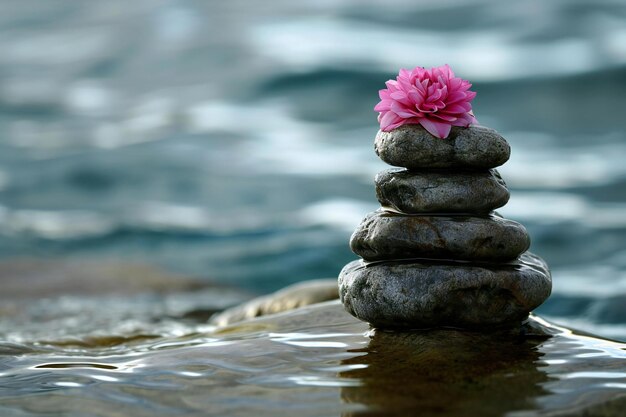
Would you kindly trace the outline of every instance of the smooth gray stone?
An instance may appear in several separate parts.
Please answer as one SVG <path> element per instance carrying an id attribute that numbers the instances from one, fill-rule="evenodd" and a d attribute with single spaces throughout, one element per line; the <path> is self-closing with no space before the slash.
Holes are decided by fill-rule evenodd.
<path id="1" fill-rule="evenodd" d="M 375 141 L 375 150 L 378 156 L 385 162 L 391 165 L 413 169 L 430 168 L 447 168 L 451 167 L 480 169 L 491 168 L 502 165 L 510 158 L 510 147 L 506 140 L 494 130 L 480 126 L 472 126 L 467 128 L 453 127 L 448 137 L 444 139 L 436 138 L 419 125 L 403 125 L 389 132 L 378 131 Z"/>
<path id="2" fill-rule="evenodd" d="M 353 252 L 368 261 L 420 258 L 480 261 L 506 261 L 514 259 L 530 247 L 530 239 L 525 227 L 514 221 L 495 216 L 477 217 L 451 216 L 412 216 L 386 212 L 380 210 L 368 214 L 360 224 L 351 237 L 350 245 Z"/>
<path id="3" fill-rule="evenodd" d="M 391 169 L 380 172 L 375 179 L 377 197 L 382 206 L 399 212 L 412 214 L 423 213 L 472 213 L 483 214 L 505 205 L 509 199 L 509 192 L 504 181 L 496 170 L 482 171 L 463 171 L 459 172 L 455 170 L 437 171 L 428 170 L 424 171 L 411 171 L 404 169 Z"/>
<path id="4" fill-rule="evenodd" d="M 500 265 L 477 265 L 453 263 L 396 263 L 392 262 L 367 265 L 360 259 L 347 264 L 339 274 L 339 290 L 341 301 L 350 314 L 379 328 L 414 329 L 447 326 L 465 328 L 481 328 L 501 326 L 520 322 L 526 318 L 528 313 L 544 302 L 551 294 L 551 276 L 546 264 L 541 258 L 527 252 L 514 262 Z"/>
<path id="5" fill-rule="evenodd" d="M 238 306 L 226 310 L 211 318 L 211 323 L 220 326 L 224 326 L 262 316 L 279 313 L 295 309 L 312 304 L 337 299 L 338 297 L 338 289 L 336 279 L 320 279 L 305 281 L 289 286 L 271 294 L 257 298 Z"/>

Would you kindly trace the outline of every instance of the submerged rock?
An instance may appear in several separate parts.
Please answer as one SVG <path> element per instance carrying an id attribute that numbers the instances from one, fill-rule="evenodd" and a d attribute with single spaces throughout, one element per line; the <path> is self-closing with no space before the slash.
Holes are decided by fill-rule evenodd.
<path id="1" fill-rule="evenodd" d="M 496 170 L 473 172 L 459 172 L 455 170 L 435 171 L 431 170 L 411 171 L 404 169 L 390 169 L 379 173 L 376 177 L 375 181 L 377 197 L 382 206 L 407 214 L 428 213 L 475 213 L 482 214 L 487 213 L 506 204 L 509 199 L 509 193 L 505 183 Z"/>
<path id="2" fill-rule="evenodd" d="M 494 261 L 506 261 L 514 259 L 529 248 L 530 240 L 526 230 L 520 223 L 494 216 L 482 217 L 409 216 L 381 211 L 376 211 L 368 215 L 361 223 L 352 236 L 350 244 L 353 251 L 367 261 L 371 261 L 418 258 L 468 260 L 477 262 Z"/>
<path id="3" fill-rule="evenodd" d="M 551 276 L 544 260 L 527 252 L 519 260 L 507 264 L 487 265 L 436 262 L 384 263 L 365 265 L 361 260 L 354 261 L 345 266 L 339 276 L 339 289 L 342 302 L 349 313 L 377 327 L 386 328 L 427 328 L 441 326 L 484 328 L 518 323 L 527 317 L 528 313 L 546 300 L 551 293 Z"/>
<path id="4" fill-rule="evenodd" d="M 223 326 L 265 315 L 278 313 L 325 301 L 333 300 L 338 298 L 338 287 L 336 279 L 320 279 L 316 280 L 305 281 L 289 286 L 275 293 L 254 299 L 241 305 L 226 310 L 215 316 L 211 319 L 211 323 L 219 326 Z"/>
<path id="5" fill-rule="evenodd" d="M 375 151 L 382 160 L 391 165 L 412 169 L 431 168 L 447 168 L 451 167 L 462 168 L 485 169 L 499 166 L 506 162 L 510 155 L 510 147 L 504 138 L 494 130 L 480 126 L 474 126 L 467 128 L 453 127 L 448 137 L 444 139 L 436 138 L 419 125 L 403 125 L 389 132 L 378 131 L 375 141 Z"/>

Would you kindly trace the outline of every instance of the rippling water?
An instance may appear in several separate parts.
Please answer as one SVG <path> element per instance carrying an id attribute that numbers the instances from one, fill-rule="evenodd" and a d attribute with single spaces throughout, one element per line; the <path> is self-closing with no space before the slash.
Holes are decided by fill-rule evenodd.
<path id="1" fill-rule="evenodd" d="M 386 167 L 374 154 L 376 90 L 402 66 L 451 64 L 458 74 L 475 82 L 475 112 L 481 123 L 498 129 L 512 144 L 512 159 L 500 170 L 512 191 L 511 202 L 499 212 L 526 225 L 533 239 L 532 250 L 546 258 L 553 270 L 554 293 L 538 313 L 556 322 L 626 341 L 626 118 L 622 115 L 626 93 L 626 5 L 619 1 L 529 1 L 512 3 L 493 0 L 422 2 L 394 1 L 205 2 L 193 0 L 75 1 L 4 0 L 0 24 L 0 259 L 28 258 L 113 260 L 145 263 L 258 292 L 266 292 L 303 279 L 334 276 L 353 256 L 347 246 L 349 235 L 366 212 L 376 209 L 372 176 Z M 0 320 L 1 337 L 9 344 L 0 348 L 7 355 L 29 354 L 17 362 L 6 360 L 2 386 L 18 397 L 2 399 L 0 407 L 23 406 L 36 392 L 47 392 L 51 401 L 62 403 L 70 391 L 98 385 L 81 399 L 87 407 L 112 401 L 139 416 L 134 400 L 147 398 L 141 412 L 150 416 L 154 405 L 162 414 L 182 409 L 201 410 L 206 404 L 207 375 L 226 375 L 222 381 L 250 381 L 240 387 L 242 396 L 269 389 L 277 398 L 285 385 L 304 402 L 331 395 L 338 404 L 337 387 L 354 383 L 331 375 L 353 369 L 338 362 L 355 354 L 320 345 L 319 361 L 291 371 L 280 357 L 265 356 L 263 365 L 252 360 L 241 369 L 221 362 L 218 346 L 233 344 L 235 354 L 245 364 L 249 354 L 246 340 L 233 342 L 180 322 L 170 310 L 155 310 L 154 298 L 135 303 L 98 298 L 58 307 L 102 305 L 120 313 L 99 332 L 80 321 L 75 340 L 105 342 L 112 335 L 145 334 L 150 342 L 131 342 L 127 352 L 81 351 L 65 344 L 73 329 L 44 341 L 45 331 L 26 320 L 17 329 Z M 265 335 L 257 336 L 268 350 L 299 339 Z M 188 350 L 194 359 L 173 365 L 169 361 L 168 348 Z M 150 309 L 165 314 L 139 324 L 128 318 Z M 63 343 L 64 348 L 24 347 L 22 341 Z M 360 334 L 349 332 L 348 343 L 366 343 Z M 50 306 L 28 311 L 36 317 L 50 313 Z M 23 414 L 43 412 L 34 405 Z M 192 391 L 181 397 L 181 386 Z"/>
<path id="2" fill-rule="evenodd" d="M 305 415 L 407 415 L 418 409 L 425 416 L 470 415 L 493 416 L 505 415 L 530 416 L 587 410 L 588 415 L 598 415 L 603 410 L 617 412 L 624 403 L 626 347 L 622 344 L 578 335 L 536 319 L 534 323 L 550 335 L 524 338 L 475 334 L 445 330 L 416 333 L 368 332 L 368 326 L 345 313 L 339 301 L 304 308 L 295 313 L 280 315 L 220 329 L 198 324 L 194 332 L 176 337 L 130 340 L 123 346 L 96 346 L 0 343 L 0 413 L 11 416 L 43 415 L 49 412 L 80 416 L 231 415 Z"/>

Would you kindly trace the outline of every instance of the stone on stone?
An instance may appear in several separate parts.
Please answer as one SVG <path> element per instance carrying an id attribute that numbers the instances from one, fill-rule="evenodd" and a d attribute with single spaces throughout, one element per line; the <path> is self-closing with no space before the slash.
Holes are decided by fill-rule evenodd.
<path id="1" fill-rule="evenodd" d="M 487 265 L 452 263 L 413 262 L 409 263 L 391 262 L 366 265 L 362 260 L 353 261 L 344 267 L 339 276 L 339 290 L 341 301 L 350 314 L 379 328 L 413 329 L 446 326 L 465 328 L 486 328 L 518 323 L 525 319 L 529 313 L 547 299 L 551 291 L 551 276 L 545 262 L 537 256 L 527 252 L 517 260 L 508 264 Z"/>
<path id="2" fill-rule="evenodd" d="M 506 186 L 499 173 L 495 170 L 478 171 L 430 170 L 411 171 L 404 169 L 390 169 L 379 173 L 376 177 L 375 181 L 377 197 L 382 206 L 403 213 L 413 214 L 422 213 L 466 213 L 483 214 L 505 205 L 509 199 L 509 193 Z"/>
<path id="3" fill-rule="evenodd" d="M 385 162 L 391 165 L 412 169 L 433 168 L 460 168 L 483 169 L 496 167 L 501 165 L 507 161 L 510 155 L 510 147 L 506 140 L 494 130 L 482 126 L 460 127 L 453 127 L 448 137 L 444 139 L 436 138 L 419 125 L 403 125 L 389 132 L 378 131 L 375 141 L 375 150 L 378 156 Z"/>
<path id="4" fill-rule="evenodd" d="M 496 262 L 512 260 L 528 249 L 530 245 L 530 239 L 525 227 L 514 221 L 491 215 L 483 217 L 415 215 L 410 216 L 380 210 L 367 215 L 352 235 L 350 243 L 351 249 L 358 255 L 368 261 L 420 258 L 461 260 L 480 262 Z"/>

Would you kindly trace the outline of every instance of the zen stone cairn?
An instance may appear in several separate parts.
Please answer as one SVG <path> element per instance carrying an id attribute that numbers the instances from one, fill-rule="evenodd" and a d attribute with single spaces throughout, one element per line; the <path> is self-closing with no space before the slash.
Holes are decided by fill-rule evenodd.
<path id="1" fill-rule="evenodd" d="M 503 218 L 493 210 L 505 205 L 509 198 L 509 191 L 495 168 L 508 160 L 511 150 L 505 139 L 492 129 L 475 126 L 467 128 L 454 127 L 446 139 L 435 138 L 419 125 L 405 125 L 388 132 L 379 131 L 375 141 L 376 154 L 386 163 L 405 168 L 382 171 L 375 178 L 376 195 L 383 208 L 367 215 L 352 236 L 350 244 L 353 251 L 363 259 L 346 264 L 339 276 L 339 289 L 342 302 L 350 314 L 379 328 L 414 329 L 446 326 L 466 328 L 484 328 L 516 325 L 523 321 L 530 312 L 546 300 L 551 293 L 551 277 L 547 265 L 542 259 L 527 251 L 531 240 L 522 224 Z"/>

